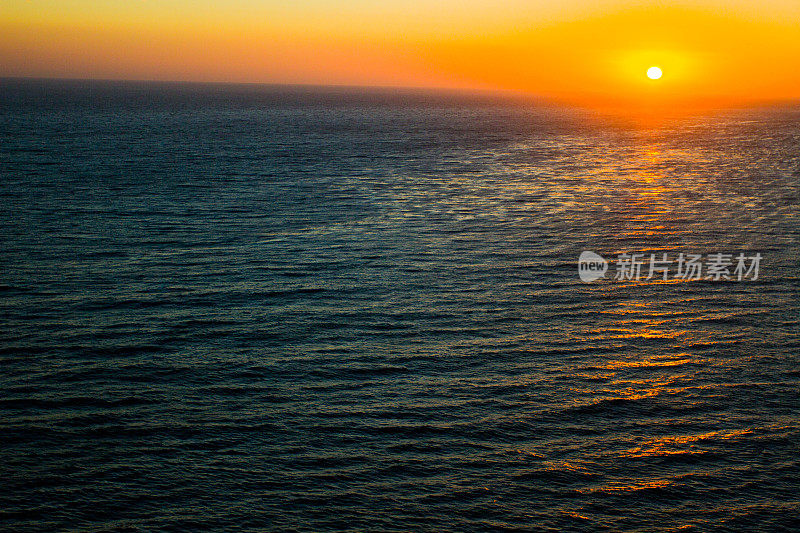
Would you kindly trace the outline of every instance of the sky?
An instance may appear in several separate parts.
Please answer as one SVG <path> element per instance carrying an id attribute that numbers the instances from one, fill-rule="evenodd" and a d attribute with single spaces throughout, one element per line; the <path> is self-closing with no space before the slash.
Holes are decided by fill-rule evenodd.
<path id="1" fill-rule="evenodd" d="M 277 83 L 467 88 L 512 91 L 587 104 L 643 101 L 676 102 L 744 102 L 800 98 L 800 0 L 691 0 L 675 1 L 575 0 L 374 0 L 314 0 L 278 1 L 233 0 L 223 3 L 204 0 L 108 0 L 100 3 L 83 0 L 6 0 L 0 4 L 0 76 Z M 660 66 L 665 75 L 656 82 L 644 75 L 650 66 Z"/>

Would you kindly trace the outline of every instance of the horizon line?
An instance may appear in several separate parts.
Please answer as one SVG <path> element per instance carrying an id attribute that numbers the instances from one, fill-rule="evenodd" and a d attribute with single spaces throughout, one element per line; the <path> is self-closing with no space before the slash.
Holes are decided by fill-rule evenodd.
<path id="1" fill-rule="evenodd" d="M 45 82 L 119 83 L 165 85 L 223 86 L 232 87 L 318 89 L 332 89 L 358 91 L 416 92 L 433 94 L 437 93 L 454 95 L 525 100 L 547 106 L 592 109 L 597 110 L 598 106 L 580 104 L 570 100 L 578 95 L 574 93 L 567 97 L 549 96 L 522 90 L 495 88 L 444 86 L 376 85 L 368 85 L 325 83 L 214 80 L 196 80 L 125 78 L 92 78 L 45 76 L 0 76 L 0 82 L 16 81 Z M 784 106 L 789 105 L 800 105 L 800 96 L 787 98 L 757 99 L 733 103 L 729 101 L 724 105 L 710 106 L 710 108 L 718 110 Z M 701 101 L 708 101 L 719 97 L 699 94 L 696 98 Z M 602 106 L 609 109 L 622 109 L 620 105 Z"/>

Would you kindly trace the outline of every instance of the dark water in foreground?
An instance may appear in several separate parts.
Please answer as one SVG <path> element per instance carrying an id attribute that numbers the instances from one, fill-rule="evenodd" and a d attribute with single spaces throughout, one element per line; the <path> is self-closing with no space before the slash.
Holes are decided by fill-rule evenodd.
<path id="1" fill-rule="evenodd" d="M 518 103 L 424 95 L 266 88 L 0 81 L 0 526 L 10 531 L 202 530 L 239 531 L 621 531 L 792 530 L 800 515 L 800 376 L 799 357 L 800 107 L 741 112 L 636 125 Z M 613 258 L 623 252 L 762 253 L 760 276 L 757 281 L 579 281 L 576 258 L 585 249 Z"/>

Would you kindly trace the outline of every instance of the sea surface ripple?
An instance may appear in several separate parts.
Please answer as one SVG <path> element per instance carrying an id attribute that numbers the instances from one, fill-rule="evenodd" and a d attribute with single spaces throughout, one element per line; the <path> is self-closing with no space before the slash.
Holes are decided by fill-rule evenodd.
<path id="1" fill-rule="evenodd" d="M 800 107 L 766 108 L 635 122 L 518 101 L 406 91 L 6 80 L 0 82 L 0 460 L 0 527 L 9 531 L 673 531 L 796 531 L 800 514 L 800 327 Z M 576 261 L 584 249 L 612 258 L 627 253 L 762 253 L 758 281 L 580 281 Z"/>

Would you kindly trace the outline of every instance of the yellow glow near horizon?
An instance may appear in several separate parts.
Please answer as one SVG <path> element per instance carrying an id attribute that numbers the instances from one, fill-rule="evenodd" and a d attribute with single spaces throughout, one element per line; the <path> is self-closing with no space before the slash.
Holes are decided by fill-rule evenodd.
<path id="1" fill-rule="evenodd" d="M 159 2 L 68 0 L 9 0 L 0 7 L 0 76 L 20 76 L 394 86 L 416 86 L 502 90 L 527 93 L 589 106 L 674 105 L 707 102 L 714 105 L 800 97 L 800 69 L 786 69 L 800 57 L 800 1 L 784 0 L 682 0 L 677 8 L 656 0 L 443 0 L 434 4 L 421 0 L 299 0 L 289 3 L 272 0 L 231 0 L 223 4 L 209 0 L 166 0 Z M 643 73 L 656 64 L 665 74 L 656 85 Z"/>
<path id="2" fill-rule="evenodd" d="M 647 76 L 652 80 L 657 80 L 661 78 L 663 74 L 662 70 L 658 67 L 653 66 L 655 67 L 650 67 L 647 71 Z"/>

